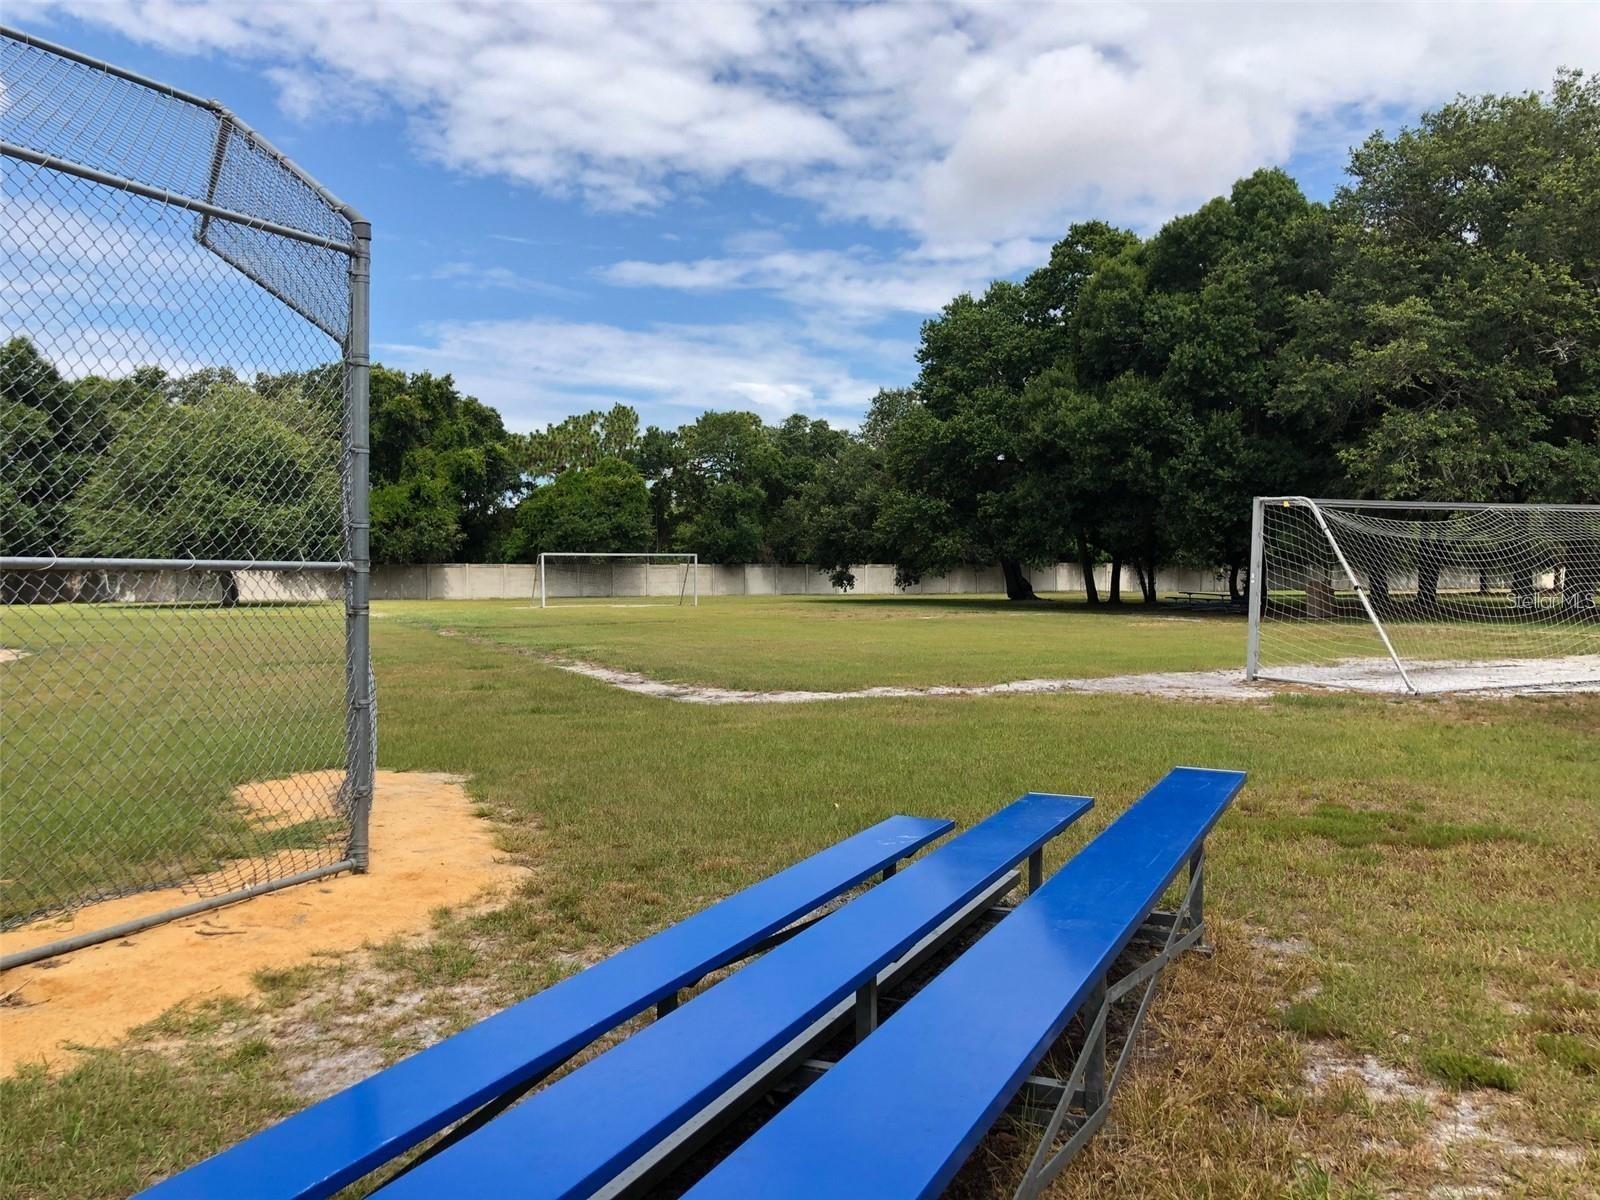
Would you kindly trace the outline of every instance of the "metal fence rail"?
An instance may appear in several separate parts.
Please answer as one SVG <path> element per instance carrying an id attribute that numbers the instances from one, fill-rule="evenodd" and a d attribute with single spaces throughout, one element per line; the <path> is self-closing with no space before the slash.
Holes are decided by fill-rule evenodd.
<path id="1" fill-rule="evenodd" d="M 370 226 L 223 107 L 11 29 L 0 29 L 0 233 L 6 267 L 0 287 L 0 926 L 7 927 L 129 893 L 178 886 L 188 895 L 161 917 L 365 864 L 375 745 L 368 637 L 367 416 Z M 66 948 L 58 943 L 3 960 L 7 966 Z M 70 938 L 73 945 L 122 932 L 123 925 Z"/>

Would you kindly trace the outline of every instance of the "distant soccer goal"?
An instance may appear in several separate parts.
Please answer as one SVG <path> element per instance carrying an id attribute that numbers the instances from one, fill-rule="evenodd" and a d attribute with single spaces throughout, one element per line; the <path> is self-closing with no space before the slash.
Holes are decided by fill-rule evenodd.
<path id="1" fill-rule="evenodd" d="M 1385 502 L 1258 497 L 1253 512 L 1247 677 L 1375 691 L 1417 693 L 1516 688 L 1557 690 L 1600 686 L 1600 506 Z"/>
<path id="2" fill-rule="evenodd" d="M 622 606 L 665 605 L 698 606 L 698 560 L 696 554 L 644 553 L 602 553 L 552 552 L 539 554 L 534 599 L 541 608 L 562 604 L 605 603 Z"/>

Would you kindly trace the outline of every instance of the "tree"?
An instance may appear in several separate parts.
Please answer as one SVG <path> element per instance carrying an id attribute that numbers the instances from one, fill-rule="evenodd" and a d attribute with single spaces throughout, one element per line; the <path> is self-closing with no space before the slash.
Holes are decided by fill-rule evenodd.
<path id="1" fill-rule="evenodd" d="M 889 484 L 882 503 L 878 527 L 887 548 L 892 549 L 901 583 L 976 561 L 999 562 L 1009 598 L 1021 600 L 1035 597 L 1025 564 L 1051 558 L 1062 541 L 1056 514 L 1023 502 L 1025 466 L 1017 456 L 1022 392 L 1029 379 L 1048 363 L 1053 330 L 1035 317 L 1035 309 L 1024 286 L 1003 281 L 992 284 L 981 299 L 960 295 L 923 326 L 918 358 L 921 368 L 912 403 L 896 392 L 879 395 L 889 412 L 877 415 Z"/>
<path id="2" fill-rule="evenodd" d="M 819 471 L 834 463 L 852 443 L 845 431 L 831 428 L 826 420 L 808 418 L 802 414 L 792 414 L 767 432 L 774 451 L 763 487 L 767 507 L 764 516 L 763 549 L 765 556 L 779 563 L 804 562 L 810 557 L 805 508 L 801 498 L 803 490 Z"/>
<path id="3" fill-rule="evenodd" d="M 112 436 L 112 419 L 121 411 L 157 399 L 170 384 L 164 372 L 141 367 L 120 381 L 91 376 L 74 381 L 67 380 L 27 337 L 15 337 L 0 346 L 0 458 L 8 464 L 0 482 L 0 548 L 7 555 L 30 556 L 78 554 L 69 509 L 70 500 Z"/>
<path id="4" fill-rule="evenodd" d="M 633 466 L 617 458 L 602 458 L 590 466 L 565 470 L 550 483 L 537 488 L 517 506 L 507 547 L 513 559 L 532 562 L 542 552 L 630 553 L 648 551 L 654 539 L 645 480 Z"/>
<path id="5" fill-rule="evenodd" d="M 1297 400 L 1318 389 L 1336 400 L 1341 464 L 1354 494 L 1373 497 L 1556 502 L 1600 496 L 1600 153 L 1600 82 L 1563 71 L 1548 93 L 1458 99 L 1391 137 L 1376 133 L 1352 154 L 1350 184 L 1335 198 L 1334 274 L 1325 297 L 1303 314 L 1308 375 L 1292 393 Z"/>
<path id="6" fill-rule="evenodd" d="M 594 465 L 604 458 L 629 459 L 638 451 L 640 442 L 639 419 L 636 411 L 628 405 L 617 404 L 605 412 L 593 411 L 573 416 L 522 437 L 520 441 L 522 466 L 529 477 L 539 479 L 556 476 L 565 471 Z"/>
<path id="7" fill-rule="evenodd" d="M 766 497 L 759 487 L 734 481 L 715 484 L 700 495 L 692 515 L 681 525 L 676 541 L 682 549 L 697 554 L 701 560 L 716 563 L 758 562 L 762 556 L 764 531 L 760 515 Z"/>
<path id="8" fill-rule="evenodd" d="M 1309 289 L 1327 286 L 1329 235 L 1328 210 L 1308 202 L 1295 182 L 1281 170 L 1261 170 L 1237 182 L 1228 198 L 1211 201 L 1192 218 L 1180 218 L 1166 225 L 1150 243 L 1151 327 L 1161 332 L 1149 360 L 1165 394 L 1191 419 L 1190 436 L 1170 465 L 1170 493 L 1166 499 L 1173 555 L 1194 565 L 1228 567 L 1230 591 L 1239 599 L 1239 573 L 1247 561 L 1250 497 L 1260 494 L 1322 493 L 1337 467 L 1332 452 L 1318 439 L 1319 407 L 1293 414 L 1274 408 L 1285 375 L 1295 369 L 1285 347 L 1293 334 L 1297 298 Z"/>
<path id="9" fill-rule="evenodd" d="M 865 441 L 848 440 L 840 453 L 820 463 L 796 499 L 797 521 L 803 535 L 798 558 L 828 570 L 833 584 L 848 590 L 854 586 L 852 567 L 887 557 L 880 525 L 888 486 L 881 450 Z"/>
<path id="10" fill-rule="evenodd" d="M 180 384 L 174 390 L 184 401 L 155 396 L 114 416 L 113 433 L 69 505 L 75 545 L 84 556 L 329 561 L 341 557 L 340 446 L 329 439 L 311 406 L 269 400 L 223 371 L 200 379 L 204 390 Z M 229 603 L 237 600 L 237 591 L 230 574 L 224 583 Z"/>
<path id="11" fill-rule="evenodd" d="M 0 458 L 8 464 L 0 481 L 0 547 L 6 555 L 35 556 L 66 552 L 66 511 L 62 501 L 73 483 L 67 461 L 73 450 L 64 419 L 71 408 L 72 388 L 27 338 L 17 337 L 0 346 Z"/>
<path id="12" fill-rule="evenodd" d="M 1092 579 L 1096 548 L 1111 556 L 1110 601 L 1119 602 L 1123 564 L 1132 567 L 1145 600 L 1153 603 L 1155 572 L 1173 551 L 1172 491 L 1175 466 L 1192 437 L 1188 416 L 1155 382 L 1130 371 L 1100 390 L 1083 387 L 1068 367 L 1056 367 L 1033 380 L 1026 392 L 1022 455 L 1028 466 L 1025 493 L 1030 504 L 1052 511 L 1080 562 L 1092 601 L 1099 599 Z"/>
<path id="13" fill-rule="evenodd" d="M 678 501 L 678 492 L 685 483 L 684 472 L 687 462 L 678 432 L 651 426 L 645 430 L 631 459 L 647 483 L 654 536 L 654 549 L 661 551 L 674 544 L 676 529 L 681 520 L 681 507 Z"/>
<path id="14" fill-rule="evenodd" d="M 379 562 L 438 562 L 457 557 L 483 562 L 500 554 L 508 514 L 524 487 L 515 446 L 496 410 L 458 392 L 450 375 L 410 374 L 378 366 L 371 373 L 372 558 Z"/>
<path id="15" fill-rule="evenodd" d="M 681 454 L 673 495 L 680 512 L 673 544 L 710 562 L 760 561 L 764 555 L 767 517 L 780 458 L 766 429 L 757 415 L 744 412 L 708 412 L 678 431 L 677 445 Z"/>

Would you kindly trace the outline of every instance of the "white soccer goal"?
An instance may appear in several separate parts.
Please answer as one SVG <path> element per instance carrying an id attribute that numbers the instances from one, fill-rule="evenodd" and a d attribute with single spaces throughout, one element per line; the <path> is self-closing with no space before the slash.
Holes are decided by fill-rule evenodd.
<path id="1" fill-rule="evenodd" d="M 626 606 L 659 605 L 698 605 L 698 560 L 696 554 L 551 552 L 538 555 L 535 598 L 541 608 L 557 604 L 601 601 Z"/>
<path id="2" fill-rule="evenodd" d="M 1600 684 L 1600 505 L 1533 505 L 1355 501 L 1278 497 L 1255 500 L 1252 531 L 1247 677 L 1375 691 L 1422 692 L 1472 691 L 1497 688 L 1587 689 Z"/>

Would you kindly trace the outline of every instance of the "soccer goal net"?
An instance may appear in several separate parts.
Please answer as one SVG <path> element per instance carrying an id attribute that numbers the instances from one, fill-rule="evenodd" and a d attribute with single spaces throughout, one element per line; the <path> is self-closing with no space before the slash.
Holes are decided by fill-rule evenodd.
<path id="1" fill-rule="evenodd" d="M 644 553 L 637 554 L 549 552 L 538 555 L 534 601 L 542 608 L 561 604 L 602 603 L 631 606 L 654 605 L 698 605 L 698 562 L 696 554 Z"/>
<path id="2" fill-rule="evenodd" d="M 1282 497 L 1256 499 L 1252 535 L 1247 676 L 1365 690 L 1419 693 L 1511 688 L 1561 689 L 1600 684 L 1600 506 L 1504 505 L 1326 500 Z"/>

